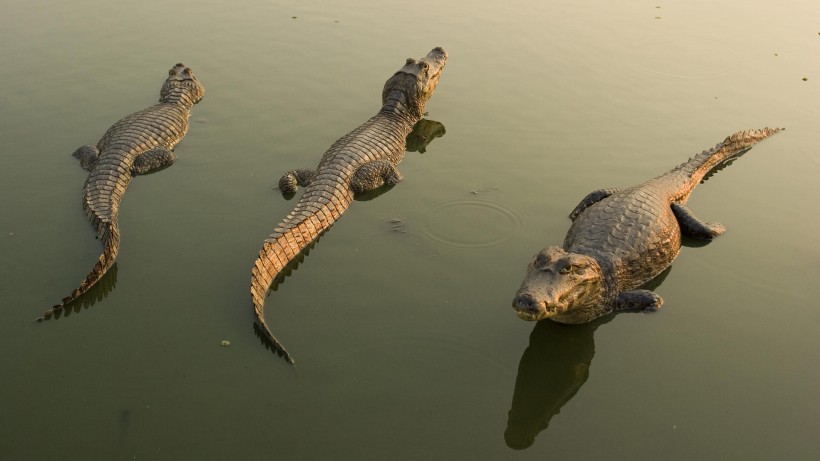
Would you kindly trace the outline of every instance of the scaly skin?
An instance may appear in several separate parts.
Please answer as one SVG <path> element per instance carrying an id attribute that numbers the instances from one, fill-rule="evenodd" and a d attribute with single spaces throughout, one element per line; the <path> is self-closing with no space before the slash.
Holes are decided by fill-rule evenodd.
<path id="1" fill-rule="evenodd" d="M 527 270 L 527 274 L 512 304 L 516 312 L 524 320 L 538 320 L 549 318 L 557 322 L 575 324 L 584 323 L 618 310 L 657 310 L 662 304 L 662 298 L 652 291 L 639 288 L 668 268 L 680 251 L 682 234 L 701 239 L 713 239 L 725 231 L 721 225 L 699 221 L 684 205 L 693 189 L 711 172 L 748 151 L 754 144 L 782 130 L 766 128 L 735 133 L 714 148 L 697 155 L 665 174 L 639 185 L 624 189 L 602 189 L 591 193 L 569 214 L 573 222 L 561 247 L 547 247 L 535 255 Z"/>
<path id="2" fill-rule="evenodd" d="M 256 319 L 255 324 L 272 347 L 291 364 L 295 361 L 271 332 L 264 318 L 264 302 L 273 281 L 283 269 L 335 222 L 350 205 L 356 195 L 395 184 L 402 178 L 396 167 L 404 155 L 406 137 L 423 115 L 425 104 L 435 89 L 448 55 L 442 48 L 436 48 L 419 61 L 408 59 L 405 65 L 386 82 L 382 94 L 383 106 L 375 116 L 334 143 L 324 154 L 315 170 L 304 169 L 287 172 L 278 183 L 282 193 L 287 195 L 295 192 L 297 185 L 306 186 L 304 193 L 294 208 L 265 241 L 251 272 L 251 294 Z"/>
<path id="3" fill-rule="evenodd" d="M 126 188 L 134 175 L 149 174 L 169 166 L 174 162 L 175 156 L 172 150 L 184 137 L 188 129 L 188 120 L 192 106 L 204 96 L 204 89 L 188 67 L 180 63 L 169 70 L 169 75 L 162 87 L 159 103 L 123 118 L 109 128 L 95 146 L 88 145 L 78 148 L 73 154 L 90 173 L 83 187 L 83 207 L 103 246 L 103 252 L 89 274 L 72 293 L 44 314 L 39 320 L 47 319 L 84 294 L 104 276 L 114 264 L 119 250 L 119 231 L 118 222 L 119 206 Z"/>

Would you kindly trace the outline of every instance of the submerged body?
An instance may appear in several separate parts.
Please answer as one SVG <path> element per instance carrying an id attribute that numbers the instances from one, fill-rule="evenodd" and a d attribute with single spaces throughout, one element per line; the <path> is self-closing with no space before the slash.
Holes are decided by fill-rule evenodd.
<path id="1" fill-rule="evenodd" d="M 663 301 L 655 292 L 639 288 L 668 268 L 680 251 L 682 235 L 703 239 L 713 239 L 724 232 L 722 225 L 700 221 L 684 206 L 693 189 L 712 171 L 749 150 L 753 145 L 780 130 L 765 128 L 735 133 L 714 148 L 703 152 L 665 174 L 639 185 L 624 189 L 602 189 L 591 193 L 569 214 L 573 222 L 561 247 L 553 246 L 541 250 L 529 264 L 526 276 L 512 303 L 516 313 L 525 320 L 551 319 L 558 322 L 575 324 L 587 322 L 614 311 L 632 309 L 657 310 Z"/>
<path id="2" fill-rule="evenodd" d="M 172 150 L 183 138 L 187 131 L 191 107 L 204 96 L 204 87 L 198 82 L 191 69 L 180 63 L 172 68 L 161 90 L 159 103 L 125 117 L 112 125 L 95 145 L 86 145 L 77 149 L 73 154 L 90 173 L 83 186 L 83 207 L 103 246 L 103 252 L 90 273 L 71 294 L 45 313 L 41 320 L 47 318 L 81 296 L 102 278 L 114 264 L 119 248 L 119 230 L 118 223 L 119 207 L 126 188 L 133 176 L 148 174 L 170 166 L 176 160 Z"/>
<path id="3" fill-rule="evenodd" d="M 423 115 L 425 103 L 435 89 L 447 58 L 447 53 L 441 48 L 436 48 L 420 60 L 408 59 L 405 65 L 387 81 L 382 93 L 382 108 L 375 116 L 334 143 L 324 154 L 316 170 L 304 169 L 289 172 L 280 179 L 279 186 L 284 194 L 293 194 L 298 185 L 307 187 L 293 210 L 265 241 L 252 270 L 250 289 L 258 328 L 273 348 L 292 364 L 293 359 L 271 332 L 264 318 L 264 301 L 274 279 L 305 249 L 336 221 L 351 204 L 355 195 L 365 193 L 387 185 L 395 185 L 402 178 L 396 167 L 404 155 L 406 138 Z"/>

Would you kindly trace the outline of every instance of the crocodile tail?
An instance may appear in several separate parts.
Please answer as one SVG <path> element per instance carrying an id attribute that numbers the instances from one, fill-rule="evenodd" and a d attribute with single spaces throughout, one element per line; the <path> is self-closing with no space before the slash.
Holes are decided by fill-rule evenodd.
<path id="1" fill-rule="evenodd" d="M 737 132 L 727 137 L 713 148 L 704 151 L 694 156 L 686 162 L 674 169 L 672 173 L 684 173 L 686 186 L 684 188 L 687 194 L 699 183 L 728 162 L 742 155 L 752 148 L 758 142 L 785 129 L 783 128 L 767 128 Z"/>
<path id="2" fill-rule="evenodd" d="M 250 290 L 255 312 L 255 323 L 261 333 L 274 349 L 291 364 L 295 361 L 272 333 L 264 318 L 264 304 L 266 296 L 274 281 L 284 270 L 293 261 L 336 221 L 352 202 L 352 192 L 346 191 L 342 194 L 332 196 L 320 188 L 306 191 L 294 210 L 265 241 L 251 272 L 251 285 Z"/>
<path id="3" fill-rule="evenodd" d="M 63 298 L 60 302 L 44 313 L 43 317 L 39 318 L 38 321 L 49 319 L 54 314 L 62 310 L 65 306 L 79 298 L 104 277 L 114 263 L 118 254 L 120 237 L 118 225 L 116 220 L 113 221 L 101 222 L 97 225 L 99 237 L 103 245 L 103 252 L 98 259 L 91 271 L 80 284 L 79 287 L 74 289 L 71 294 Z"/>

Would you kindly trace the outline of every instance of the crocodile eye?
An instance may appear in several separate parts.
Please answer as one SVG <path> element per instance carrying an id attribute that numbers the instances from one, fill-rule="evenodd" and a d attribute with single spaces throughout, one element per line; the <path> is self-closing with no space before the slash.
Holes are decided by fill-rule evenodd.
<path id="1" fill-rule="evenodd" d="M 537 255 L 534 261 L 534 265 L 536 268 L 543 269 L 548 265 L 549 260 L 547 256 L 542 253 Z"/>
<path id="2" fill-rule="evenodd" d="M 408 65 L 413 64 L 416 62 L 415 59 L 411 58 L 407 58 L 406 63 L 404 64 Z"/>
<path id="3" fill-rule="evenodd" d="M 182 73 L 187 76 L 191 74 L 191 72 L 190 68 L 187 68 L 187 67 L 183 69 Z"/>
<path id="4" fill-rule="evenodd" d="M 428 70 L 429 66 L 430 65 L 426 62 L 422 61 L 423 62 L 419 62 L 419 65 L 421 69 L 425 71 Z"/>
<path id="5" fill-rule="evenodd" d="M 175 74 L 174 69 L 170 69 L 169 72 L 169 76 L 173 76 Z"/>
<path id="6" fill-rule="evenodd" d="M 576 267 L 577 266 L 571 265 L 567 265 L 560 270 L 560 274 L 565 275 L 569 274 L 575 271 Z"/>

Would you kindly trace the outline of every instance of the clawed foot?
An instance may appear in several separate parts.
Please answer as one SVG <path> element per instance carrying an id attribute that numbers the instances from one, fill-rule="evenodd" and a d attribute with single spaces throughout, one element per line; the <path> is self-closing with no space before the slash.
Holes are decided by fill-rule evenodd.
<path id="1" fill-rule="evenodd" d="M 616 301 L 616 310 L 638 310 L 646 312 L 654 312 L 661 308 L 663 304 L 663 299 L 655 292 L 648 290 L 633 290 L 620 293 Z"/>

